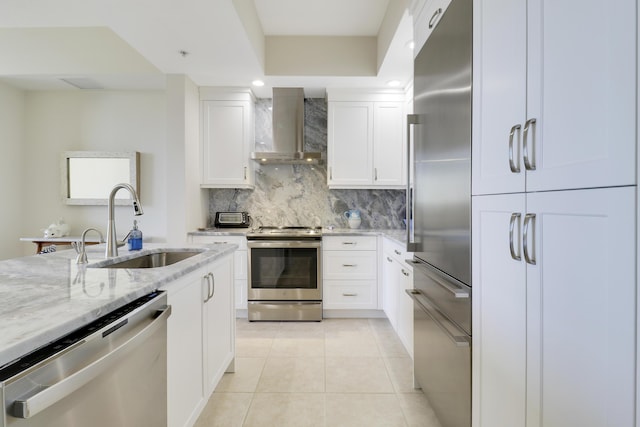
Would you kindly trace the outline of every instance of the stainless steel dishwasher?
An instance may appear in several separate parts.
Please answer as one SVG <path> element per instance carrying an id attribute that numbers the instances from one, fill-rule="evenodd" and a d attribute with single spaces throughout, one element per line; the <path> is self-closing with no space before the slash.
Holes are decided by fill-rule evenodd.
<path id="1" fill-rule="evenodd" d="M 167 319 L 171 312 L 165 292 L 154 292 L 136 300 L 45 346 L 30 353 L 0 369 L 0 393 L 3 409 L 0 419 L 0 427 L 11 426 L 47 427 L 90 426 L 94 427 L 119 426 L 167 426 Z"/>

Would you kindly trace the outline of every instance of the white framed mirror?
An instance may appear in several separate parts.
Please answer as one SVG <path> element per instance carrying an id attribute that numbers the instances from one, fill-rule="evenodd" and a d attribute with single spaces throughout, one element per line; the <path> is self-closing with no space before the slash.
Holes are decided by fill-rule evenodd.
<path id="1" fill-rule="evenodd" d="M 63 201 L 69 205 L 106 205 L 111 191 L 116 184 L 125 183 L 131 184 L 139 195 L 139 152 L 133 152 L 71 151 L 63 152 L 61 160 L 62 180 L 61 184 Z M 126 205 L 131 203 L 129 192 L 116 192 L 115 201 L 116 205 Z"/>

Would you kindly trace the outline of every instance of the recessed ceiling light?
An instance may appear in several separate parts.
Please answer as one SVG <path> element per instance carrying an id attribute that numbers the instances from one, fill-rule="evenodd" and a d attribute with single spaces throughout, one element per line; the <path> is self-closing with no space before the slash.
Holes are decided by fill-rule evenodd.
<path id="1" fill-rule="evenodd" d="M 261 80 L 254 80 L 252 83 L 253 85 L 257 87 L 261 87 L 264 86 L 264 82 Z"/>
<path id="2" fill-rule="evenodd" d="M 391 87 L 396 87 L 400 86 L 400 82 L 397 80 L 392 80 L 388 82 L 387 81 L 387 85 Z"/>

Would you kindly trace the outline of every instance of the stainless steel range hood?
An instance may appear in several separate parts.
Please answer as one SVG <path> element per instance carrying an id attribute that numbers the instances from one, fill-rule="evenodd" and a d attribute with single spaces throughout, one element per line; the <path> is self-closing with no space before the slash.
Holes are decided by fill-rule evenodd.
<path id="1" fill-rule="evenodd" d="M 273 88 L 272 114 L 273 132 L 273 150 L 266 152 L 252 152 L 250 158 L 264 164 L 320 164 L 323 159 L 322 152 L 304 152 L 304 93 L 303 88 Z"/>

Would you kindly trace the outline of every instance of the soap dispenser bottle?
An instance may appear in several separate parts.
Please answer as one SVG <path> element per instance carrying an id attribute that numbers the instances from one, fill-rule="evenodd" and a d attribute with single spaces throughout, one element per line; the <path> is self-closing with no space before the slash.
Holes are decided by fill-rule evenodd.
<path id="1" fill-rule="evenodd" d="M 133 229 L 129 232 L 128 243 L 128 247 L 129 251 L 136 250 L 141 250 L 143 245 L 142 240 L 142 232 L 138 229 L 137 220 L 134 220 L 133 225 Z"/>

